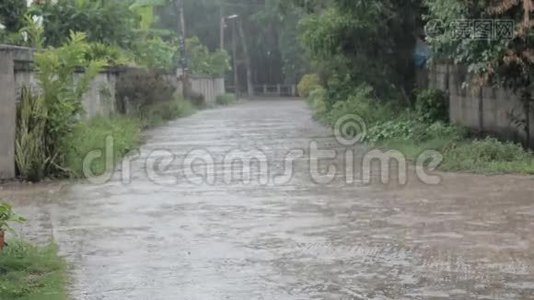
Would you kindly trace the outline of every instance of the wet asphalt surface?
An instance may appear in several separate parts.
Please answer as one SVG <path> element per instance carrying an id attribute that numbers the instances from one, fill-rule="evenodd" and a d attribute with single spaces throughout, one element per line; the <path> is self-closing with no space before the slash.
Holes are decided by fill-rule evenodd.
<path id="1" fill-rule="evenodd" d="M 53 237 L 72 267 L 71 295 L 73 299 L 417 299 L 534 299 L 534 178 L 518 176 L 483 176 L 459 174 L 439 174 L 443 181 L 437 185 L 424 185 L 411 176 L 408 184 L 363 184 L 359 173 L 350 184 L 343 170 L 344 161 L 340 158 L 329 161 L 339 165 L 334 181 L 320 185 L 310 176 L 308 155 L 292 160 L 292 176 L 278 182 L 272 180 L 289 169 L 285 158 L 291 150 L 308 149 L 312 140 L 325 149 L 347 150 L 332 137 L 332 132 L 313 121 L 304 102 L 293 100 L 252 101 L 228 108 L 203 111 L 195 115 L 146 132 L 146 143 L 128 168 L 117 171 L 113 180 L 102 184 L 82 183 L 58 187 L 53 185 L 35 186 L 23 192 L 5 187 L 3 193 L 32 221 L 21 229 L 23 235 L 36 240 Z M 257 163 L 245 170 L 237 163 L 229 170 L 223 159 L 230 157 L 262 157 L 250 149 L 260 150 L 267 170 Z M 250 182 L 243 182 L 239 176 L 239 169 L 252 176 Z M 363 146 L 350 147 L 355 153 L 366 153 Z M 258 174 L 267 174 L 269 182 L 264 184 Z M 183 163 L 187 158 L 193 161 L 190 169 Z"/>

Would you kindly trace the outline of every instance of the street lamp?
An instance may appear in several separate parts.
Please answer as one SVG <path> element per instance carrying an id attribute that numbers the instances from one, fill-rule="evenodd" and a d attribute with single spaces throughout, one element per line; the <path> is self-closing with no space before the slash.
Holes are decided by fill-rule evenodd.
<path id="1" fill-rule="evenodd" d="M 225 30 L 226 22 L 227 20 L 231 20 L 239 18 L 239 15 L 235 14 L 228 16 L 221 16 L 220 25 L 220 47 L 223 51 L 224 48 L 225 38 Z"/>

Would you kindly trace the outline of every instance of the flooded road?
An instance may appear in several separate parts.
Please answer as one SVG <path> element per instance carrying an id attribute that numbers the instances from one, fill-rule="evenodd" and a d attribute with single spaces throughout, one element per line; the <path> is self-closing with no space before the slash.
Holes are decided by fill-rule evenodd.
<path id="1" fill-rule="evenodd" d="M 103 184 L 45 185 L 21 192 L 8 186 L 0 194 L 15 202 L 19 212 L 31 219 L 22 231 L 23 235 L 38 240 L 52 236 L 72 266 L 72 299 L 354 299 L 534 299 L 534 178 L 519 176 L 481 176 L 461 174 L 439 174 L 442 183 L 435 185 L 424 184 L 411 175 L 408 184 L 363 184 L 357 162 L 353 178 L 347 174 L 343 157 L 332 158 L 330 162 L 338 166 L 329 182 L 320 184 L 310 171 L 310 143 L 315 142 L 323 149 L 347 150 L 337 143 L 331 132 L 313 121 L 304 102 L 278 100 L 252 102 L 222 109 L 203 111 L 190 118 L 178 120 L 146 133 L 147 141 L 137 156 L 133 155 L 112 180 Z M 349 148 L 360 158 L 367 151 L 361 145 Z M 250 158 L 251 167 L 247 168 L 248 161 L 233 163 L 236 158 Z M 327 172 L 327 160 L 318 166 L 321 172 Z M 300 149 L 306 154 L 295 157 L 290 153 Z"/>

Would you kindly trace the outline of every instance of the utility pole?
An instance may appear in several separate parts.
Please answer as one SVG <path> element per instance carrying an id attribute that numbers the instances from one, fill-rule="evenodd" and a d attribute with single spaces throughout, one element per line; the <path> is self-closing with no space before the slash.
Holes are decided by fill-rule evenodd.
<path id="1" fill-rule="evenodd" d="M 247 89 L 247 96 L 249 97 L 253 97 L 254 95 L 254 91 L 252 77 L 251 63 L 249 49 L 248 51 L 248 46 L 246 41 L 245 34 L 241 20 L 238 20 L 238 24 L 239 34 L 243 49 L 246 69 Z"/>
<path id="2" fill-rule="evenodd" d="M 238 70 L 239 62 L 238 64 L 237 52 L 238 48 L 237 43 L 237 27 L 236 22 L 233 22 L 232 31 L 233 29 L 232 40 L 233 64 L 234 82 L 235 95 L 239 98 L 240 94 L 239 79 Z"/>
<path id="3" fill-rule="evenodd" d="M 220 20 L 220 49 L 223 50 L 224 50 L 225 46 L 225 22 L 224 7 L 222 3 L 219 10 Z"/>
<path id="4" fill-rule="evenodd" d="M 178 17 L 177 20 L 177 32 L 179 37 L 180 55 L 180 64 L 182 71 L 182 78 L 183 94 L 184 98 L 188 98 L 190 94 L 190 86 L 187 74 L 188 69 L 187 64 L 186 37 L 185 24 L 184 9 L 183 0 L 175 0 L 174 3 L 176 12 Z"/>

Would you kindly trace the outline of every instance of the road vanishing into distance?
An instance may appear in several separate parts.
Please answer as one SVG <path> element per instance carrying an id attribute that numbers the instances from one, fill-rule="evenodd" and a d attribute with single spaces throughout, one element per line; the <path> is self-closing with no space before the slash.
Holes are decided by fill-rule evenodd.
<path id="1" fill-rule="evenodd" d="M 5 186 L 0 194 L 15 203 L 19 212 L 32 220 L 21 229 L 23 235 L 33 240 L 44 241 L 53 238 L 70 264 L 72 279 L 70 293 L 73 299 L 145 300 L 180 299 L 450 299 L 534 299 L 534 178 L 518 176 L 484 176 L 464 174 L 439 174 L 440 184 L 423 184 L 409 167 L 408 184 L 399 184 L 395 179 L 382 183 L 379 174 L 373 174 L 371 184 L 364 182 L 361 162 L 368 150 L 362 145 L 341 145 L 332 132 L 313 120 L 303 100 L 253 100 L 230 107 L 202 111 L 191 117 L 174 121 L 146 132 L 146 142 L 137 154 L 132 153 L 109 180 L 98 183 L 46 184 L 23 188 Z M 337 157 L 317 161 L 311 153 L 314 147 L 324 150 L 337 150 Z M 355 154 L 354 170 L 347 166 L 346 153 Z M 324 180 L 317 176 L 329 172 L 331 177 Z"/>

